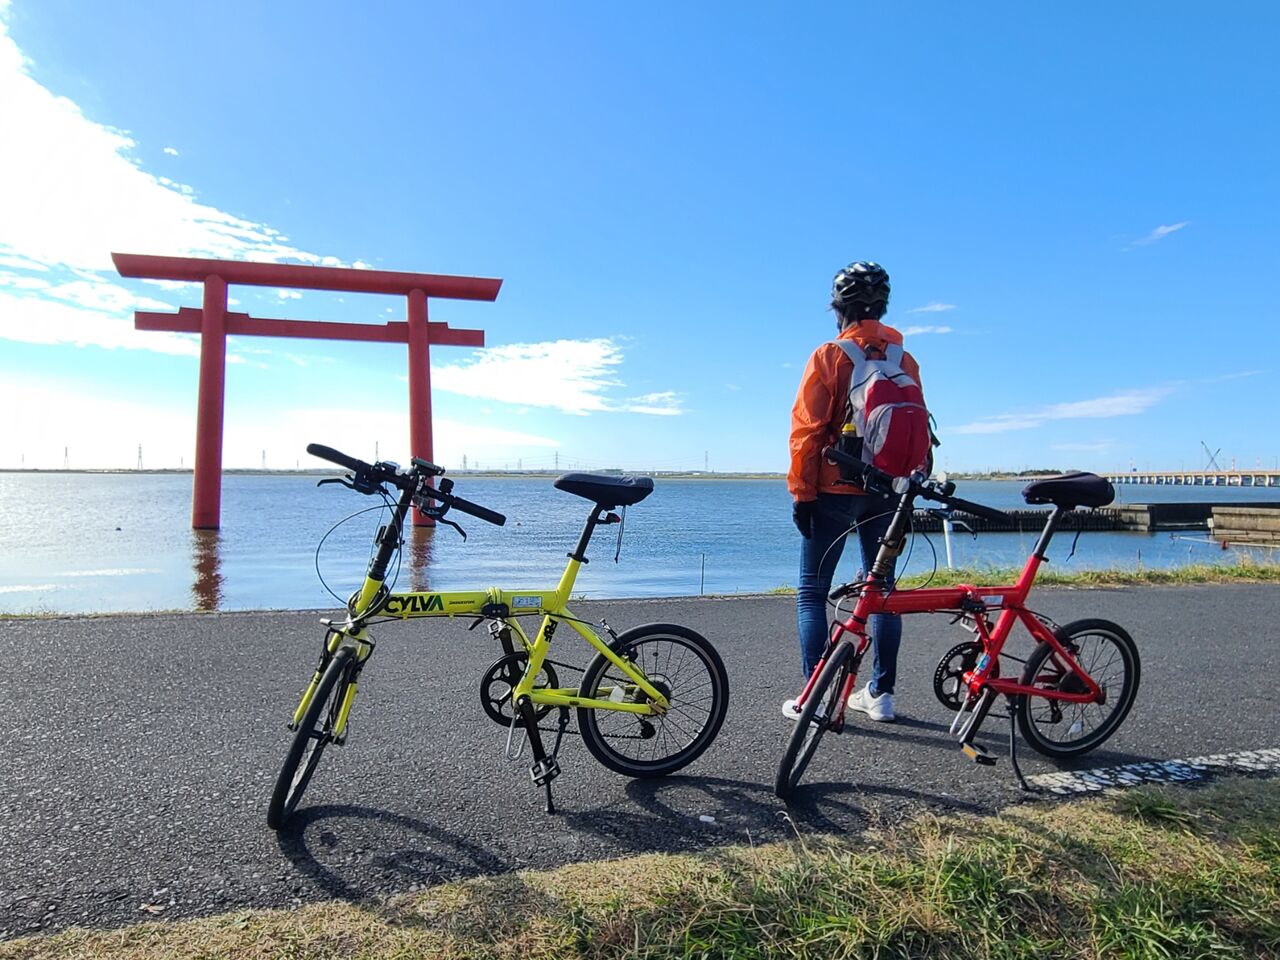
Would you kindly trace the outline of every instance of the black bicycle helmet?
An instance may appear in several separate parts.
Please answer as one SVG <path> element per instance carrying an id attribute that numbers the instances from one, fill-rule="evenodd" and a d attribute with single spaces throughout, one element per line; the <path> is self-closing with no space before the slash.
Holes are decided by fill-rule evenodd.
<path id="1" fill-rule="evenodd" d="M 832 282 L 832 306 L 843 315 L 859 319 L 866 317 L 878 318 L 884 314 L 890 296 L 890 281 L 887 272 L 878 263 L 867 261 L 858 261 L 850 264 L 837 273 Z"/>

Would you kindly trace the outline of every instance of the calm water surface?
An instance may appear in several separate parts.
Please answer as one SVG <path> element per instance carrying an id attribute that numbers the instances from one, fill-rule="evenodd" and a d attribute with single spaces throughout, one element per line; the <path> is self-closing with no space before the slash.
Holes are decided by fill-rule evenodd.
<path id="1" fill-rule="evenodd" d="M 0 612 L 83 612 L 334 607 L 316 572 L 343 598 L 360 584 L 381 513 L 376 510 L 358 515 L 334 529 L 316 557 L 316 546 L 336 522 L 375 503 L 340 487 L 316 488 L 316 477 L 231 475 L 224 478 L 221 531 L 190 530 L 190 475 L 39 473 L 0 473 Z M 598 530 L 574 592 L 593 598 L 663 596 L 763 591 L 797 582 L 798 536 L 790 522 L 790 499 L 781 480 L 658 480 L 653 495 L 628 511 L 620 562 L 614 563 L 617 526 Z M 397 586 L 401 589 L 553 588 L 590 508 L 585 501 L 554 489 L 549 478 L 460 478 L 457 493 L 508 515 L 503 529 L 459 515 L 469 537 L 465 543 L 453 530 L 415 531 L 407 540 Z M 1049 553 L 1057 569 L 1160 567 L 1235 559 L 1195 531 L 1177 534 L 1084 533 L 1070 561 L 1071 535 L 1059 535 Z M 952 543 L 956 565 L 1021 565 L 1037 533 L 957 535 Z M 1280 501 L 1280 489 L 1118 486 L 1120 502 L 1210 501 L 1215 502 Z M 958 494 L 998 508 L 1024 507 L 1016 481 L 962 482 Z M 930 570 L 935 556 L 924 536 L 917 536 L 904 568 L 909 572 Z M 852 576 L 857 567 L 856 550 L 847 550 L 838 575 Z M 945 561 L 941 535 L 931 536 L 939 565 Z"/>

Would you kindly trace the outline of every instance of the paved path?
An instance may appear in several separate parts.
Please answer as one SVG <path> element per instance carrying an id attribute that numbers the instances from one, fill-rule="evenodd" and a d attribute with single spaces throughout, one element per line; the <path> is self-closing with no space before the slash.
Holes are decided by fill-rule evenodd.
<path id="1" fill-rule="evenodd" d="M 777 711 L 798 677 L 791 599 L 761 598 L 583 603 L 578 613 L 623 627 L 660 619 L 686 623 L 713 639 L 724 655 L 733 688 L 729 715 L 717 744 L 683 775 L 656 782 L 631 782 L 597 766 L 577 740 L 566 741 L 556 793 L 561 814 L 546 818 L 524 767 L 502 762 L 505 732 L 482 715 L 477 699 L 478 677 L 498 653 L 482 629 L 468 634 L 463 623 L 383 626 L 376 658 L 366 672 L 348 748 L 327 754 L 293 832 L 279 837 L 264 826 L 265 802 L 288 740 L 284 722 L 310 669 L 319 635 L 314 613 L 175 615 L 0 621 L 2 735 L 0 739 L 0 937 L 79 924 L 116 926 L 147 918 L 144 903 L 177 917 L 338 897 L 374 897 L 458 877 L 647 851 L 776 839 L 790 834 L 770 787 L 789 726 Z M 1207 587 L 1040 591 L 1036 604 L 1059 622 L 1086 616 L 1108 617 L 1127 625 L 1143 652 L 1143 677 L 1137 705 L 1119 733 L 1084 765 L 1095 766 L 1279 746 L 1275 689 L 1280 662 L 1280 588 L 1263 584 Z M 904 721 L 828 740 L 809 775 L 806 803 L 795 815 L 800 830 L 856 831 L 872 816 L 895 816 L 924 807 L 990 811 L 1019 798 L 1005 762 L 992 770 L 968 763 L 945 734 L 948 717 L 929 691 L 933 667 L 943 650 L 966 635 L 941 617 L 915 617 L 907 623 L 897 700 Z M 1055 768 L 1027 755 L 1029 773 Z"/>

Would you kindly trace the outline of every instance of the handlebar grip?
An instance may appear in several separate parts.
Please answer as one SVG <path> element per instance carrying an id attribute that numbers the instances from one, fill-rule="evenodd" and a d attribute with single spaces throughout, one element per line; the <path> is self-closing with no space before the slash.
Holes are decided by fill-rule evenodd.
<path id="1" fill-rule="evenodd" d="M 502 514 L 461 498 L 449 496 L 449 502 L 451 507 L 495 525 L 504 526 L 507 518 Z"/>
<path id="2" fill-rule="evenodd" d="M 368 469 L 370 465 L 325 445 L 313 443 L 308 445 L 306 449 L 308 453 L 319 458 L 327 460 L 354 471 Z"/>
<path id="3" fill-rule="evenodd" d="M 1014 518 L 1002 511 L 958 498 L 949 497 L 947 502 L 954 508 L 994 522 L 1003 523 L 1012 523 Z"/>

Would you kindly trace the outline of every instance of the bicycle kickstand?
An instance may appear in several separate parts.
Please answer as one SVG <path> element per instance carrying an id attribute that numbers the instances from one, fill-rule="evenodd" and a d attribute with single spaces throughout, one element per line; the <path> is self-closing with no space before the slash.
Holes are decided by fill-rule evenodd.
<path id="1" fill-rule="evenodd" d="M 552 797 L 551 780 L 559 773 L 558 754 L 565 731 L 569 721 L 569 712 L 567 707 L 560 707 L 556 736 L 550 756 L 550 761 L 555 767 L 555 772 L 544 784 L 546 792 L 546 813 L 552 815 L 556 813 Z"/>
<path id="2" fill-rule="evenodd" d="M 1010 694 L 1007 698 L 1007 708 L 1009 724 L 1009 751 L 1011 767 L 1015 774 L 1022 791 L 1030 793 L 1039 791 L 1029 784 L 1022 772 L 1017 757 L 1017 740 L 1015 728 L 1015 712 L 1016 698 Z"/>

